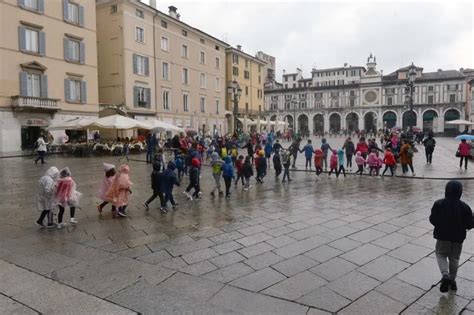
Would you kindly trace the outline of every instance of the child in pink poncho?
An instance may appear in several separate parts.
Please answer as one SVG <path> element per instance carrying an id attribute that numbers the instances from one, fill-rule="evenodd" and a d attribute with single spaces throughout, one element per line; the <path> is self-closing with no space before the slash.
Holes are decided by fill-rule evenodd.
<path id="1" fill-rule="evenodd" d="M 336 177 L 338 177 L 338 157 L 337 152 L 336 150 L 332 150 L 332 154 L 330 160 L 330 170 L 328 174 L 328 177 L 330 177 L 333 171 L 336 173 Z"/>
<path id="2" fill-rule="evenodd" d="M 134 184 L 130 181 L 129 174 L 129 167 L 126 165 L 121 165 L 118 169 L 118 173 L 115 177 L 105 197 L 116 207 L 118 216 L 122 217 L 126 217 L 125 211 L 129 201 L 129 196 L 131 193 L 131 186 Z"/>
<path id="3" fill-rule="evenodd" d="M 364 166 L 367 161 L 365 160 L 360 151 L 357 151 L 355 161 L 358 168 L 358 169 L 355 174 L 357 174 L 362 175 L 364 170 Z"/>
<path id="4" fill-rule="evenodd" d="M 101 213 L 102 213 L 103 206 L 104 207 L 111 201 L 106 198 L 106 195 L 111 185 L 115 178 L 116 173 L 115 169 L 115 165 L 106 163 L 103 163 L 105 174 L 105 175 L 99 188 L 98 195 L 99 199 L 103 201 L 101 204 L 97 206 L 97 210 Z M 112 205 L 112 212 L 115 216 L 116 212 L 116 209 L 114 205 Z"/>
<path id="5" fill-rule="evenodd" d="M 79 203 L 79 199 L 81 194 L 76 190 L 76 184 L 72 177 L 70 170 L 68 166 L 60 171 L 59 175 L 59 179 L 57 180 L 55 193 L 54 194 L 54 199 L 55 203 L 59 208 L 57 229 L 61 229 L 64 225 L 62 222 L 66 206 L 70 208 L 70 224 L 76 224 L 78 223 L 75 217 L 75 210 Z"/>
<path id="6" fill-rule="evenodd" d="M 376 151 L 377 150 L 373 149 L 367 158 L 367 163 L 369 167 L 369 176 L 373 176 L 372 175 L 374 171 L 376 175 L 378 173 L 379 163 L 379 159 L 376 153 Z"/>

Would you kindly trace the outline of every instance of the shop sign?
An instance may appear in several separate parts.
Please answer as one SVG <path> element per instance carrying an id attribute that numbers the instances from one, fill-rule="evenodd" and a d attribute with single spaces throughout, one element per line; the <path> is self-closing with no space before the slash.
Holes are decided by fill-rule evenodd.
<path id="1" fill-rule="evenodd" d="M 27 120 L 26 118 L 23 124 L 24 126 L 45 127 L 49 126 L 49 121 L 44 119 L 38 118 L 28 118 Z"/>

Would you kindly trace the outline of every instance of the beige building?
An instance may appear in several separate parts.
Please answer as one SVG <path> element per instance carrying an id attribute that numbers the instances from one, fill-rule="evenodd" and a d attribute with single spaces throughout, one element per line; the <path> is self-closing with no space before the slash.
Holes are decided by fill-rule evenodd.
<path id="1" fill-rule="evenodd" d="M 50 124 L 78 117 L 98 116 L 96 25 L 95 3 L 88 0 L 5 0 L 0 2 L 0 29 L 2 30 L 0 38 L 0 153 L 5 154 L 32 148 L 40 132 Z"/>
<path id="2" fill-rule="evenodd" d="M 264 97 L 263 93 L 266 74 L 264 72 L 265 62 L 244 52 L 239 44 L 236 48 L 230 47 L 226 49 L 227 87 L 231 87 L 237 82 L 241 90 L 241 96 L 240 96 L 237 109 L 238 125 L 238 130 L 249 130 L 256 129 L 260 125 L 258 117 L 263 117 L 264 107 Z M 235 110 L 233 98 L 230 94 L 226 104 L 228 123 L 231 130 L 233 130 Z"/>
<path id="3" fill-rule="evenodd" d="M 122 105 L 128 115 L 138 120 L 157 118 L 184 128 L 191 128 L 206 134 L 214 132 L 227 133 L 225 114 L 225 49 L 227 44 L 181 21 L 176 7 L 170 7 L 169 15 L 158 11 L 152 0 L 150 6 L 136 0 L 98 0 L 97 5 L 97 25 L 99 72 L 99 95 L 100 103 Z"/>

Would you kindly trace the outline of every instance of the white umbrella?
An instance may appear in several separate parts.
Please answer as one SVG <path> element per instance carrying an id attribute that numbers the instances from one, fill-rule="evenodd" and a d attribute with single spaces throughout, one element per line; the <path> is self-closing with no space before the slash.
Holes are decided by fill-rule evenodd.
<path id="1" fill-rule="evenodd" d="M 467 121 L 467 120 L 458 119 L 456 120 L 446 121 L 446 124 L 463 125 L 474 125 L 474 122 Z"/>
<path id="2" fill-rule="evenodd" d="M 94 119 L 85 119 L 78 117 L 77 118 L 53 124 L 48 127 L 47 126 L 47 130 L 53 131 L 58 130 L 79 130 L 86 129 L 87 126 L 91 124 L 96 120 Z"/>
<path id="3" fill-rule="evenodd" d="M 144 123 L 124 116 L 118 115 L 114 115 L 105 117 L 98 119 L 91 124 L 87 126 L 88 128 L 95 127 L 99 128 L 108 129 L 124 130 L 137 128 L 150 130 L 150 127 Z"/>
<path id="4" fill-rule="evenodd" d="M 178 132 L 184 132 L 185 130 L 172 124 L 156 119 L 152 119 L 154 120 L 141 122 L 144 124 L 148 126 L 152 133 L 153 132 L 171 131 Z"/>

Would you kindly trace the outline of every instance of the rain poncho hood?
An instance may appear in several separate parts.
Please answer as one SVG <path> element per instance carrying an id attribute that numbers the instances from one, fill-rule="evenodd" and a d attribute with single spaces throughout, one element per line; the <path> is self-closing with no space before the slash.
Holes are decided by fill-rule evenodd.
<path id="1" fill-rule="evenodd" d="M 111 201 L 114 206 L 120 207 L 128 204 L 129 190 L 133 184 L 130 180 L 129 175 L 130 170 L 128 165 L 122 165 L 118 167 L 118 172 L 113 181 L 106 195 L 106 199 Z"/>
<path id="2" fill-rule="evenodd" d="M 453 181 L 449 181 L 446 185 L 445 192 L 445 198 L 449 200 L 458 200 L 461 198 L 462 192 L 463 190 L 462 185 L 459 181 L 451 180 Z"/>
<path id="3" fill-rule="evenodd" d="M 77 206 L 79 201 L 80 193 L 76 189 L 76 185 L 74 181 L 71 176 L 70 168 L 66 167 L 59 171 L 59 179 L 57 180 L 55 193 L 54 198 L 55 203 L 64 207 L 73 206 Z"/>
<path id="4" fill-rule="evenodd" d="M 59 171 L 56 167 L 50 167 L 46 172 L 44 176 L 42 176 L 38 182 L 39 186 L 38 189 L 37 202 L 37 206 L 39 211 L 47 210 L 51 210 L 53 207 L 53 196 L 55 189 L 56 181 Z"/>

